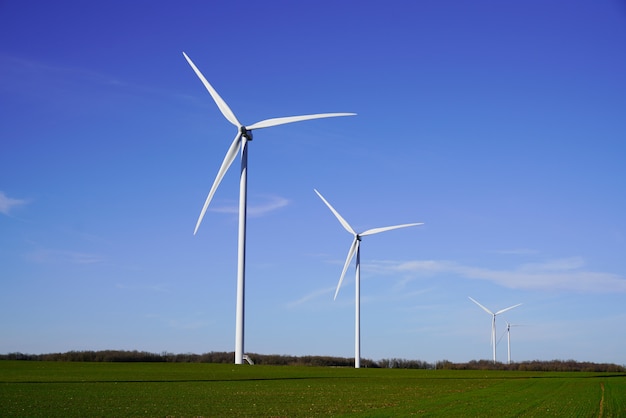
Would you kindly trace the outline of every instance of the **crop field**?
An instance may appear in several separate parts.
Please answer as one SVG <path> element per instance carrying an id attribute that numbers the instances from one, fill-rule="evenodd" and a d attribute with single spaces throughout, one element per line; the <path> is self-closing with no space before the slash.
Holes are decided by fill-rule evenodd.
<path id="1" fill-rule="evenodd" d="M 14 361 L 0 361 L 0 417 L 79 417 L 98 416 L 121 417 L 235 417 L 240 416 L 287 417 L 334 416 L 406 416 L 533 417 L 611 417 L 626 416 L 626 373 L 616 373 L 415 370 L 399 369 L 369 369 L 211 364 L 201 363 L 101 363 Z"/>

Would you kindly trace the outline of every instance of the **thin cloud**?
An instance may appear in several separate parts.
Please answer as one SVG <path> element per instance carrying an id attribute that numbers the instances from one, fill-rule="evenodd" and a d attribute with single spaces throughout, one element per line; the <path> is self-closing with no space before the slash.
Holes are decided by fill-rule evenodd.
<path id="1" fill-rule="evenodd" d="M 204 328 L 210 323 L 203 319 L 186 318 L 181 320 L 182 319 L 169 318 L 164 316 L 160 314 L 145 314 L 144 317 L 151 320 L 155 320 L 167 325 L 169 327 L 182 330 L 195 330 Z"/>
<path id="2" fill-rule="evenodd" d="M 90 82 L 108 86 L 115 85 L 125 85 L 122 82 L 106 74 L 84 68 L 72 66 L 51 65 L 45 62 L 25 59 L 13 56 L 0 55 L 0 62 L 4 64 L 4 69 L 11 71 L 13 81 L 19 77 L 22 79 L 25 77 L 44 77 L 53 78 L 59 80 L 85 80 Z"/>
<path id="3" fill-rule="evenodd" d="M 133 95 L 139 97 L 149 96 L 168 97 L 180 97 L 179 93 L 152 86 L 138 84 L 122 80 L 112 75 L 82 67 L 63 65 L 57 65 L 42 61 L 29 60 L 18 57 L 0 54 L 0 86 L 8 89 L 19 91 L 22 95 L 26 91 L 31 93 L 42 94 L 34 80 L 38 83 L 45 83 L 46 87 L 55 89 L 57 95 L 61 93 L 65 94 L 72 91 L 81 92 L 85 86 L 90 86 Z"/>
<path id="4" fill-rule="evenodd" d="M 420 275 L 437 275 L 450 274 L 474 280 L 485 280 L 501 286 L 513 289 L 540 290 L 559 290 L 602 293 L 609 292 L 626 292 L 626 278 L 617 274 L 593 271 L 586 269 L 584 260 L 579 257 L 571 257 L 540 262 L 520 264 L 509 269 L 494 269 L 460 264 L 452 261 L 442 260 L 416 260 L 397 264 L 387 263 L 377 263 L 375 267 L 381 271 L 398 272 L 410 275 L 414 277 Z"/>
<path id="5" fill-rule="evenodd" d="M 288 308 L 293 308 L 297 306 L 301 305 L 307 302 L 318 298 L 327 295 L 332 295 L 335 290 L 335 287 L 327 287 L 329 288 L 320 289 L 312 292 L 306 295 L 295 301 L 289 302 L 287 305 Z"/>
<path id="6" fill-rule="evenodd" d="M 535 255 L 539 253 L 535 250 L 522 248 L 517 248 L 519 249 L 500 250 L 494 251 L 492 252 L 496 254 L 507 255 L 518 255 L 522 256 L 527 255 Z"/>
<path id="7" fill-rule="evenodd" d="M 101 256 L 94 254 L 62 250 L 39 250 L 31 253 L 27 256 L 29 260 L 41 263 L 59 262 L 73 264 L 94 264 L 102 262 L 104 260 Z"/>
<path id="8" fill-rule="evenodd" d="M 199 320 L 191 321 L 181 321 L 172 319 L 167 322 L 169 326 L 176 329 L 189 330 L 195 330 L 205 328 L 208 322 Z"/>
<path id="9" fill-rule="evenodd" d="M 19 206 L 23 205 L 27 203 L 27 201 L 22 199 L 16 199 L 8 197 L 4 192 L 0 191 L 0 213 L 8 216 L 10 214 L 11 210 Z"/>
<path id="10" fill-rule="evenodd" d="M 320 298 L 326 298 L 327 301 L 332 301 L 332 297 L 336 289 L 336 285 L 331 287 L 324 288 L 313 291 L 294 301 L 287 303 L 287 308 L 294 308 Z M 432 291 L 431 287 L 425 289 L 421 289 L 410 292 L 398 292 L 391 296 L 382 296 L 386 299 L 393 298 L 390 300 L 401 300 L 412 299 L 415 297 Z M 367 297 L 362 295 L 361 300 L 362 304 L 375 299 L 381 299 L 381 295 L 371 295 Z M 353 286 L 353 279 L 351 283 L 346 283 L 346 281 L 350 282 L 350 279 L 344 279 L 340 293 L 347 290 L 343 288 Z M 351 300 L 351 296 L 348 296 L 348 300 Z"/>
<path id="11" fill-rule="evenodd" d="M 250 216 L 257 217 L 262 216 L 286 206 L 291 202 L 289 200 L 278 196 L 263 196 L 267 201 L 261 204 L 248 205 L 246 213 Z M 238 208 L 237 204 L 232 206 L 224 206 L 211 209 L 213 212 L 234 214 L 238 213 Z"/>
<path id="12" fill-rule="evenodd" d="M 169 292 L 168 286 L 164 284 L 159 284 L 137 285 L 128 285 L 119 283 L 114 286 L 118 289 L 123 290 L 136 291 L 165 292 Z"/>

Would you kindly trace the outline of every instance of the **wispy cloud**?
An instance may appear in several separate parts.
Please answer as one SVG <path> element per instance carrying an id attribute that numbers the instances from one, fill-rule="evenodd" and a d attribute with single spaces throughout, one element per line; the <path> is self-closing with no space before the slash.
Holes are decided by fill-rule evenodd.
<path id="1" fill-rule="evenodd" d="M 448 274 L 476 280 L 485 280 L 504 287 L 515 289 L 540 290 L 559 290 L 602 293 L 607 292 L 626 292 L 626 278 L 617 274 L 594 271 L 587 269 L 584 260 L 580 257 L 570 257 L 517 265 L 507 269 L 494 269 L 483 267 L 466 265 L 446 260 L 416 260 L 400 263 L 379 262 L 374 266 L 368 266 L 368 268 L 375 268 L 380 271 L 385 270 L 392 272 L 403 273 L 415 278 L 421 275 L 437 275 Z"/>
<path id="2" fill-rule="evenodd" d="M 255 203 L 247 206 L 247 214 L 250 216 L 258 217 L 274 211 L 286 206 L 291 202 L 288 199 L 277 196 L 263 196 L 265 203 Z M 215 212 L 224 213 L 230 213 L 234 214 L 238 213 L 238 205 L 233 205 L 229 206 L 216 207 L 210 210 Z"/>
<path id="3" fill-rule="evenodd" d="M 8 216 L 10 213 L 10 211 L 16 207 L 23 205 L 27 203 L 27 201 L 22 199 L 16 199 L 8 197 L 4 192 L 0 191 L 0 213 Z"/>
<path id="4" fill-rule="evenodd" d="M 119 283 L 114 286 L 118 289 L 122 290 L 139 291 L 162 292 L 169 292 L 168 286 L 163 284 L 152 284 L 134 285 L 130 285 Z"/>
<path id="5" fill-rule="evenodd" d="M 145 318 L 152 320 L 156 320 L 161 322 L 165 324 L 169 327 L 182 330 L 194 330 L 204 328 L 210 323 L 204 319 L 197 319 L 196 317 L 199 315 L 194 315 L 193 314 L 194 318 L 185 318 L 183 319 L 169 318 L 163 315 L 159 314 L 145 314 Z"/>
<path id="6" fill-rule="evenodd" d="M 432 291 L 431 288 L 420 289 L 408 292 L 400 289 L 395 285 L 392 293 L 384 295 L 376 294 L 378 295 L 361 296 L 361 303 L 376 299 L 384 299 L 396 301 L 399 300 L 413 299 L 416 297 Z M 327 302 L 332 302 L 336 286 L 333 286 L 315 290 L 294 301 L 287 303 L 287 308 L 294 308 L 320 298 L 325 298 Z M 354 281 L 348 278 L 343 281 L 341 292 L 347 292 L 349 296 L 342 298 L 352 304 L 353 290 L 345 289 L 354 286 Z"/>
<path id="7" fill-rule="evenodd" d="M 498 250 L 492 252 L 496 254 L 507 255 L 536 255 L 538 252 L 535 250 L 523 248 L 517 248 L 519 249 Z"/>
<path id="8" fill-rule="evenodd" d="M 2 63 L 5 71 L 5 76 L 11 76 L 10 80 L 13 81 L 27 77 L 43 77 L 56 79 L 71 80 L 83 80 L 104 85 L 124 85 L 119 80 L 106 74 L 75 66 L 49 64 L 49 63 L 0 54 L 0 63 Z"/>
<path id="9" fill-rule="evenodd" d="M 187 330 L 194 330 L 204 328 L 207 326 L 207 322 L 201 320 L 187 321 L 183 321 L 172 319 L 167 322 L 170 327 L 178 329 Z"/>
<path id="10" fill-rule="evenodd" d="M 293 308 L 297 306 L 301 305 L 307 302 L 318 298 L 324 296 L 328 295 L 328 296 L 332 295 L 335 290 L 335 286 L 322 289 L 316 290 L 302 297 L 297 300 L 290 302 L 287 305 L 288 308 Z"/>
<path id="11" fill-rule="evenodd" d="M 42 249 L 32 252 L 26 256 L 31 261 L 42 263 L 58 262 L 72 264 L 94 264 L 102 262 L 103 258 L 99 255 L 74 251 Z"/>
<path id="12" fill-rule="evenodd" d="M 53 98 L 56 102 L 61 94 L 65 95 L 75 93 L 82 97 L 86 94 L 85 88 L 105 89 L 108 93 L 115 92 L 137 97 L 154 96 L 180 98 L 180 93 L 149 85 L 143 85 L 127 81 L 107 73 L 93 70 L 89 68 L 71 65 L 61 65 L 44 61 L 31 60 L 0 53 L 0 86 L 20 94 L 35 94 L 40 97 Z"/>

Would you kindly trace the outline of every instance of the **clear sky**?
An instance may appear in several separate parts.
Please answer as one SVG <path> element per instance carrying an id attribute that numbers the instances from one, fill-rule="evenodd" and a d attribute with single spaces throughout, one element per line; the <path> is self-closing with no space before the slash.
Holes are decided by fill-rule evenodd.
<path id="1" fill-rule="evenodd" d="M 317 188 L 356 230 L 413 222 L 425 225 L 366 237 L 362 240 L 361 326 L 363 359 L 393 358 L 462 361 L 490 358 L 490 316 L 468 299 L 469 295 L 494 311 L 523 302 L 497 319 L 499 339 L 510 321 L 513 361 L 565 359 L 626 364 L 626 4 L 622 1 L 419 1 L 349 2 L 321 1 L 52 2 L 0 1 L 0 353 L 114 349 L 179 352 L 234 351 L 237 235 L 238 159 L 225 177 L 196 236 L 192 234 L 200 210 L 236 129 L 225 120 L 181 53 L 186 51 L 244 124 L 268 118 L 323 112 L 357 112 L 356 117 L 315 120 L 257 131 L 249 149 L 249 201 L 245 352 L 272 354 L 354 356 L 354 266 L 350 267 L 336 301 L 332 299 L 351 238 L 312 189 Z M 498 360 L 507 360 L 505 337 L 498 344 Z"/>

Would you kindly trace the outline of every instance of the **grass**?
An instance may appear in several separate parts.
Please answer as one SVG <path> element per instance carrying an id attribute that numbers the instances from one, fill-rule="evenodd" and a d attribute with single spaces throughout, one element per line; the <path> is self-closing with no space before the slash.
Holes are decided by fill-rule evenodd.
<path id="1" fill-rule="evenodd" d="M 324 416 L 418 416 L 531 417 L 546 416 L 609 417 L 626 416 L 626 374 L 615 373 L 478 371 L 372 369 L 268 366 L 239 366 L 219 364 L 177 363 L 89 363 L 0 361 L 0 416 L 63 417 L 109 416 L 122 417 L 194 417 L 255 416 L 275 417 Z"/>

